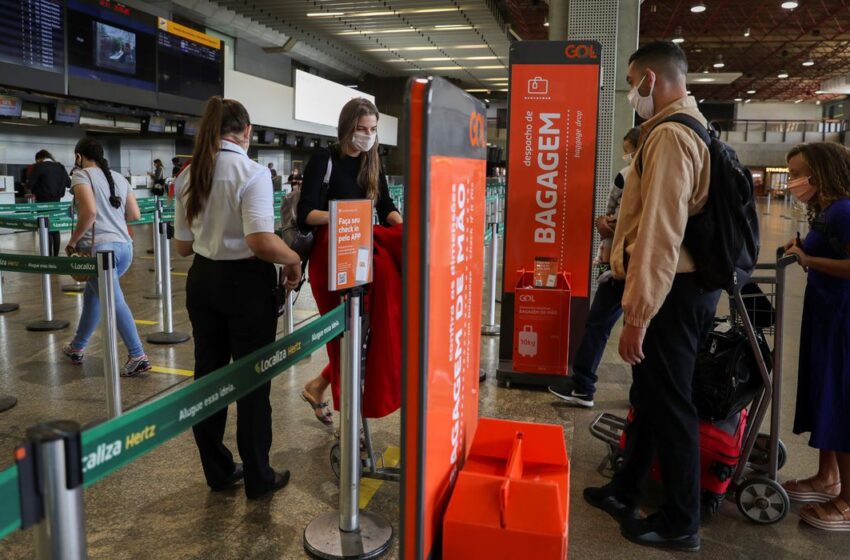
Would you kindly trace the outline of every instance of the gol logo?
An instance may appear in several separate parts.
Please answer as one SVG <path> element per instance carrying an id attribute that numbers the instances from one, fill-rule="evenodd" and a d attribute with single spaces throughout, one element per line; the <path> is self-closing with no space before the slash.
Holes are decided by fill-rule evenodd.
<path id="1" fill-rule="evenodd" d="M 594 45 L 584 44 L 571 44 L 566 47 L 565 52 L 565 57 L 572 59 L 580 58 L 583 59 L 599 59 Z"/>
<path id="2" fill-rule="evenodd" d="M 470 116 L 469 121 L 469 137 L 470 145 L 474 147 L 486 147 L 487 140 L 486 123 L 485 116 L 475 111 L 473 111 Z"/>
<path id="3" fill-rule="evenodd" d="M 519 301 L 525 303 L 531 303 L 535 302 L 535 298 L 534 295 L 528 294 L 521 294 L 519 297 Z"/>

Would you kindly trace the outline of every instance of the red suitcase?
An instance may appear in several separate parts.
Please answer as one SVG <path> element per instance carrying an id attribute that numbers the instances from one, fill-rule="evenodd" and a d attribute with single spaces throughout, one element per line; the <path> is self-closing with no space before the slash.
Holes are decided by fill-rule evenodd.
<path id="1" fill-rule="evenodd" d="M 722 504 L 731 481 L 739 462 L 747 423 L 747 409 L 742 409 L 739 413 L 724 421 L 713 423 L 700 420 L 700 443 L 702 506 L 705 512 L 716 513 Z M 656 463 L 651 470 L 651 476 L 655 481 L 660 481 L 660 471 Z M 623 431 L 620 436 L 620 451 L 624 450 L 627 432 Z M 633 413 L 630 409 L 627 422 L 632 421 Z"/>

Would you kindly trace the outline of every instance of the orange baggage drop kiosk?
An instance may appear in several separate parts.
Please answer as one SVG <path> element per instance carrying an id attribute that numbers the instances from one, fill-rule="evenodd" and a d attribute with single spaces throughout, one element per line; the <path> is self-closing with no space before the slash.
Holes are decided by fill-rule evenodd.
<path id="1" fill-rule="evenodd" d="M 466 458 L 478 421 L 478 391 L 486 194 L 486 110 L 484 104 L 440 78 L 413 79 L 408 84 L 406 109 L 409 126 L 405 204 L 403 327 L 402 486 L 401 559 L 422 560 L 440 555 L 443 518 L 456 477 Z"/>

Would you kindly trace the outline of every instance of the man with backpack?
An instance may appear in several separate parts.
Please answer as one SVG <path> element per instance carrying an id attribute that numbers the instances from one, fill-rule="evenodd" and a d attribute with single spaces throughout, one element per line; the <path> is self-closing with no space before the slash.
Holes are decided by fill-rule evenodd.
<path id="1" fill-rule="evenodd" d="M 28 177 L 28 190 L 34 196 L 36 203 L 60 201 L 70 187 L 70 178 L 64 166 L 54 160 L 52 155 L 46 150 L 42 149 L 35 154 L 36 163 Z M 50 256 L 58 256 L 60 242 L 60 233 L 56 231 L 50 231 Z"/>
<path id="2" fill-rule="evenodd" d="M 626 445 L 623 464 L 607 486 L 585 489 L 584 496 L 591 505 L 604 510 L 621 522 L 621 533 L 631 541 L 648 546 L 694 551 L 699 550 L 700 496 L 700 463 L 698 415 L 691 398 L 694 366 L 699 342 L 710 326 L 722 290 L 706 285 L 698 272 L 704 266 L 702 254 L 696 256 L 687 248 L 686 229 L 690 229 L 693 216 L 704 213 L 709 197 L 712 169 L 706 120 L 698 110 L 696 101 L 686 93 L 687 56 L 672 42 L 647 43 L 631 56 L 627 79 L 632 88 L 628 99 L 639 115 L 646 120 L 632 173 L 627 180 L 611 253 L 613 276 L 626 282 L 622 301 L 625 321 L 619 344 L 619 355 L 632 366 L 633 379 L 630 396 L 634 417 L 626 429 Z M 657 457 L 665 496 L 659 511 L 641 520 L 635 514 L 641 487 Z"/>

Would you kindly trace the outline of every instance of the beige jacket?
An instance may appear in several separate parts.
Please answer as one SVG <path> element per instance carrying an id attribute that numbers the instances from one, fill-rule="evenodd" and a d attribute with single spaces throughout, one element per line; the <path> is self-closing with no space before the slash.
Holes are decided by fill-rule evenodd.
<path id="1" fill-rule="evenodd" d="M 688 217 L 700 212 L 707 201 L 710 173 L 709 150 L 705 143 L 690 129 L 678 123 L 656 124 L 674 113 L 686 113 L 706 124 L 694 98 L 687 95 L 665 108 L 642 125 L 641 144 L 633 160 L 641 163 L 642 170 L 635 164 L 626 182 L 611 253 L 611 264 L 615 278 L 626 280 L 622 303 L 626 324 L 645 328 L 657 313 L 670 291 L 676 273 L 694 272 L 696 268 L 692 258 L 682 244 Z"/>

